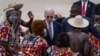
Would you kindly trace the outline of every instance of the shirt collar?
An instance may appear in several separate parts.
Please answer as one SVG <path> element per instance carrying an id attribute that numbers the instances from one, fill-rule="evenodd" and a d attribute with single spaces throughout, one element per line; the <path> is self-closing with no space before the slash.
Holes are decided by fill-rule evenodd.
<path id="1" fill-rule="evenodd" d="M 88 0 L 84 3 L 87 4 L 88 4 Z M 81 1 L 83 5 L 83 3 L 85 2 Z"/>
<path id="2" fill-rule="evenodd" d="M 45 20 L 46 24 L 48 25 L 50 24 L 46 21 L 48 20 Z M 51 22 L 51 26 L 53 23 L 54 22 Z"/>
<path id="3" fill-rule="evenodd" d="M 48 28 L 49 27 L 49 23 L 45 20 L 47 27 Z M 51 28 L 53 26 L 53 22 L 51 22 Z"/>

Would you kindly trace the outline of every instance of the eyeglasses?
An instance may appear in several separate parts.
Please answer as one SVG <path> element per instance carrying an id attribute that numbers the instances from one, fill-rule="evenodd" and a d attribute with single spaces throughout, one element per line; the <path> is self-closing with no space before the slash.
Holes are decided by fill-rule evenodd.
<path id="1" fill-rule="evenodd" d="M 48 16 L 45 18 L 55 18 L 52 16 Z"/>

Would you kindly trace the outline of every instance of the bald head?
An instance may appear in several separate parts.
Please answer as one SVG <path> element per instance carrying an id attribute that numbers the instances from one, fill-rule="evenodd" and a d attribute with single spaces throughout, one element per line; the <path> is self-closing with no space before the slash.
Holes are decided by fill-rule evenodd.
<path id="1" fill-rule="evenodd" d="M 50 14 L 54 14 L 54 9 L 50 8 L 49 8 L 45 10 L 45 15 Z"/>
<path id="2" fill-rule="evenodd" d="M 53 20 L 55 13 L 54 14 L 54 9 L 50 8 L 48 9 L 46 9 L 44 15 L 44 16 L 48 23 L 51 23 Z"/>
<path id="3" fill-rule="evenodd" d="M 54 9 L 52 8 L 48 8 L 44 11 L 46 12 L 53 11 L 54 13 Z"/>

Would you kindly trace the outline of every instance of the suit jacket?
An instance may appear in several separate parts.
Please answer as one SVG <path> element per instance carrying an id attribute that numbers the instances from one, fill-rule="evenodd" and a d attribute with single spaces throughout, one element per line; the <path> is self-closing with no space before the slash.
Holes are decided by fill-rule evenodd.
<path id="1" fill-rule="evenodd" d="M 100 3 L 96 5 L 95 10 L 95 14 L 100 15 Z"/>
<path id="2" fill-rule="evenodd" d="M 47 32 L 47 36 L 46 34 L 45 38 L 50 46 L 55 44 L 56 38 L 58 33 L 59 34 L 61 31 L 62 33 L 62 25 L 60 23 L 53 21 L 53 26 L 54 32 L 53 39 L 51 39 L 47 28 L 46 27 Z"/>
<path id="3" fill-rule="evenodd" d="M 95 4 L 89 1 L 88 2 L 86 13 L 86 17 L 91 18 L 92 20 L 94 19 L 92 19 L 94 14 Z M 81 9 L 81 1 L 76 1 L 78 2 L 72 3 L 74 4 L 72 5 L 77 4 L 80 6 Z"/>
<path id="4" fill-rule="evenodd" d="M 70 46 L 73 52 L 79 52 L 79 55 L 77 56 L 94 56 L 93 51 L 93 47 L 90 41 L 89 40 L 88 34 L 86 34 L 86 33 L 73 30 L 73 31 L 67 33 L 69 36 L 70 42 Z"/>
<path id="5" fill-rule="evenodd" d="M 85 27 L 87 28 L 82 29 L 83 31 L 83 32 L 87 33 L 91 32 L 93 34 L 98 38 L 100 39 L 100 32 L 98 31 L 97 30 L 93 25 L 94 25 L 91 19 L 86 17 L 82 17 L 88 20 L 89 22 L 89 26 Z M 70 17 L 63 19 L 62 25 L 63 23 L 64 32 L 68 32 L 74 30 L 74 27 L 70 25 L 67 21 L 68 21 L 68 19 L 72 18 Z"/>

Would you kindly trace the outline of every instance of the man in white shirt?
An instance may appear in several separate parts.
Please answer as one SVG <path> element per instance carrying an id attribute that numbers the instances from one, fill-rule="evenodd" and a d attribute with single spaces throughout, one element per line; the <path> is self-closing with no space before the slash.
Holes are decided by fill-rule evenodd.
<path id="1" fill-rule="evenodd" d="M 92 19 L 93 20 L 94 11 L 95 7 L 95 4 L 88 0 L 79 0 L 79 1 L 72 3 L 74 4 L 72 5 L 77 4 L 80 6 L 81 10 L 81 15 L 84 16 L 85 16 Z"/>

